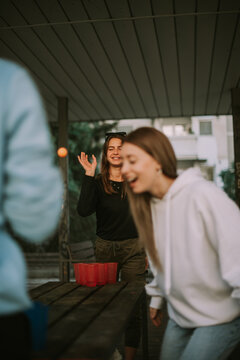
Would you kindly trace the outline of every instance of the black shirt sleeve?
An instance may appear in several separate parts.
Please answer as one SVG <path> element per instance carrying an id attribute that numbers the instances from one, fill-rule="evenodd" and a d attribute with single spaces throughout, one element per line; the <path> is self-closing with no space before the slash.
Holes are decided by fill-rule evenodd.
<path id="1" fill-rule="evenodd" d="M 96 212 L 97 194 L 97 187 L 95 178 L 91 176 L 84 175 L 81 191 L 78 203 L 77 210 L 79 215 L 85 217 L 90 215 Z"/>

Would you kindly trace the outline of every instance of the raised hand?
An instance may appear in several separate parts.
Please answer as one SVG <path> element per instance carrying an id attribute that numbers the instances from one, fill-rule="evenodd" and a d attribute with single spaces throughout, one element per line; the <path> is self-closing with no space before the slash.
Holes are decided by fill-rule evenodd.
<path id="1" fill-rule="evenodd" d="M 87 155 L 83 152 L 80 153 L 82 154 L 77 156 L 78 158 L 79 163 L 81 164 L 85 171 L 85 174 L 89 176 L 93 176 L 94 177 L 97 165 L 97 161 L 95 156 L 93 154 L 92 157 L 92 161 L 91 163 L 88 159 L 88 155 Z"/>

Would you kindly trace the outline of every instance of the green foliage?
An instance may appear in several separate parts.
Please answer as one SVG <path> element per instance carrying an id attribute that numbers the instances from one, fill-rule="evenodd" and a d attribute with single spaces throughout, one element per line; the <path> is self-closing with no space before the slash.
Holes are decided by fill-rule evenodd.
<path id="1" fill-rule="evenodd" d="M 84 174 L 84 170 L 78 162 L 77 155 L 83 151 L 89 155 L 89 159 L 91 160 L 91 155 L 94 154 L 98 161 L 98 172 L 99 170 L 100 157 L 105 135 L 106 132 L 111 131 L 116 124 L 108 124 L 101 122 L 88 123 L 84 122 L 85 123 L 72 123 L 69 127 L 69 196 L 70 218 L 70 241 L 73 242 L 88 240 L 95 241 L 96 233 L 96 223 L 95 214 L 85 218 L 80 217 L 77 213 L 76 209 L 80 191 L 82 179 Z"/>
<path id="2" fill-rule="evenodd" d="M 98 172 L 99 170 L 100 157 L 105 136 L 105 133 L 112 130 L 116 125 L 116 123 L 111 124 L 101 121 L 92 123 L 88 122 L 69 123 L 68 132 L 68 149 L 69 171 L 69 203 L 70 225 L 70 241 L 75 242 L 87 240 L 95 241 L 96 233 L 96 223 L 95 214 L 85 218 L 80 217 L 77 213 L 76 209 L 81 187 L 84 171 L 78 161 L 77 156 L 82 151 L 88 154 L 91 161 L 91 155 L 94 154 L 98 161 Z M 39 245 L 32 245 L 18 239 L 25 252 L 58 252 L 58 238 L 57 234 L 53 238 Z M 50 128 L 55 149 L 55 153 L 57 155 L 58 141 L 58 123 L 51 123 Z M 58 163 L 58 158 L 55 154 L 55 161 Z"/>
<path id="3" fill-rule="evenodd" d="M 235 173 L 233 165 L 232 166 L 232 167 L 228 169 L 224 170 L 221 171 L 219 175 L 221 178 L 223 182 L 223 188 L 224 190 L 232 200 L 236 201 L 235 186 Z"/>

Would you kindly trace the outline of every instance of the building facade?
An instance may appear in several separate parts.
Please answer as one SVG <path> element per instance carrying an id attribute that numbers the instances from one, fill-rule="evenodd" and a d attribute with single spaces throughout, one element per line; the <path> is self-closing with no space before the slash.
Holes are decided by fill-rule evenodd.
<path id="1" fill-rule="evenodd" d="M 143 126 L 151 126 L 165 133 L 170 140 L 176 153 L 178 164 L 178 169 L 179 173 L 189 167 L 196 166 L 200 168 L 206 178 L 215 182 L 219 186 L 223 186 L 219 174 L 221 171 L 231 167 L 234 160 L 233 143 L 233 139 L 232 116 L 195 116 L 193 117 L 165 118 L 143 119 L 130 119 L 120 120 L 115 130 L 129 132 Z"/>

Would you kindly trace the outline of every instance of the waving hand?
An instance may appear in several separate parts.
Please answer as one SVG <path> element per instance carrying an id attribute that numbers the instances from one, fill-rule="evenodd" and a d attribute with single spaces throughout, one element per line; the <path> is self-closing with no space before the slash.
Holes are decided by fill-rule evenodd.
<path id="1" fill-rule="evenodd" d="M 97 161 L 95 156 L 93 154 L 92 157 L 92 161 L 91 163 L 88 159 L 88 155 L 87 155 L 83 152 L 80 153 L 82 154 L 77 156 L 78 158 L 79 163 L 81 164 L 85 171 L 85 174 L 89 176 L 93 176 L 94 177 L 97 165 Z"/>

